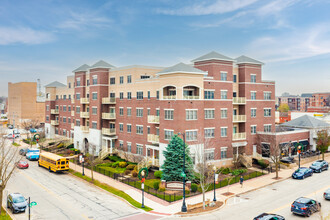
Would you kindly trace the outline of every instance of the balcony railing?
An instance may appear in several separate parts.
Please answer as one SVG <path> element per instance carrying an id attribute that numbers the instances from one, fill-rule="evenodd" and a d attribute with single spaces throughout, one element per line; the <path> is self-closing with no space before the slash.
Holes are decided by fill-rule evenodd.
<path id="1" fill-rule="evenodd" d="M 72 117 L 75 116 L 75 111 L 71 111 L 71 115 Z"/>
<path id="2" fill-rule="evenodd" d="M 59 125 L 59 121 L 57 120 L 51 120 L 51 125 L 55 126 L 58 125 Z"/>
<path id="3" fill-rule="evenodd" d="M 159 116 L 149 115 L 148 118 L 148 123 L 159 124 Z"/>
<path id="4" fill-rule="evenodd" d="M 184 95 L 183 98 L 186 99 L 190 99 L 188 100 L 195 99 L 199 99 L 199 96 L 190 96 Z"/>
<path id="5" fill-rule="evenodd" d="M 71 104 L 74 104 L 75 103 L 75 99 L 73 97 L 71 100 Z"/>
<path id="6" fill-rule="evenodd" d="M 81 131 L 84 132 L 89 132 L 89 127 L 87 126 L 80 126 Z"/>
<path id="7" fill-rule="evenodd" d="M 173 95 L 169 96 L 163 96 L 163 99 L 171 100 L 176 99 L 176 95 Z"/>
<path id="8" fill-rule="evenodd" d="M 245 140 L 246 138 L 246 133 L 244 132 L 242 133 L 234 133 L 233 136 L 232 140 Z"/>
<path id="9" fill-rule="evenodd" d="M 83 118 L 89 118 L 89 112 L 80 112 L 80 117 Z"/>
<path id="10" fill-rule="evenodd" d="M 102 128 L 102 133 L 103 135 L 107 135 L 111 136 L 116 135 L 116 129 L 114 128 Z"/>
<path id="11" fill-rule="evenodd" d="M 81 98 L 80 101 L 81 104 L 89 104 L 89 98 Z"/>
<path id="12" fill-rule="evenodd" d="M 159 135 L 152 134 L 148 134 L 147 141 L 153 143 L 159 143 Z"/>
<path id="13" fill-rule="evenodd" d="M 57 109 L 51 109 L 51 114 L 59 114 L 59 110 Z"/>
<path id="14" fill-rule="evenodd" d="M 242 104 L 242 105 L 246 104 L 246 98 L 244 97 L 234 97 L 233 100 L 233 104 Z"/>
<path id="15" fill-rule="evenodd" d="M 112 120 L 116 119 L 116 113 L 102 113 L 102 119 Z"/>
<path id="16" fill-rule="evenodd" d="M 104 97 L 106 98 L 102 98 L 102 104 L 116 104 L 116 98 L 114 97 Z"/>
<path id="17" fill-rule="evenodd" d="M 74 129 L 74 123 L 71 123 L 71 129 Z"/>
<path id="18" fill-rule="evenodd" d="M 233 122 L 246 122 L 246 115 L 233 115 Z"/>

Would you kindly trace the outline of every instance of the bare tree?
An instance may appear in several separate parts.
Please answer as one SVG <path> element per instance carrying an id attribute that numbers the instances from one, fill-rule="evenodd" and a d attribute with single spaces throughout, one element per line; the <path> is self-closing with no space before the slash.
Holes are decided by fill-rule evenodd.
<path id="1" fill-rule="evenodd" d="M 200 187 L 202 191 L 203 197 L 203 209 L 205 209 L 205 194 L 213 183 L 214 177 L 213 165 L 209 162 L 207 153 L 207 149 L 212 147 L 211 139 L 202 137 L 203 136 L 199 136 L 198 139 L 200 144 L 196 145 L 194 149 L 195 156 L 196 160 L 196 165 L 195 170 L 197 171 L 196 176 L 198 179 L 200 183 Z"/>
<path id="2" fill-rule="evenodd" d="M 91 172 L 91 176 L 92 180 L 94 180 L 93 176 L 93 172 L 94 168 L 97 164 L 99 164 L 103 162 L 103 160 L 95 156 L 96 148 L 97 147 L 93 144 L 89 144 L 89 153 L 86 154 L 87 158 L 88 158 L 88 162 L 90 166 Z"/>
<path id="3" fill-rule="evenodd" d="M 3 137 L 3 132 L 0 132 L 1 133 L 0 142 L 0 189 L 0 200 L 2 203 L 3 196 L 3 192 L 9 180 L 15 171 L 16 169 L 16 162 L 21 159 L 21 155 L 20 157 L 18 153 L 18 148 L 14 147 L 11 147 L 9 141 L 6 141 Z M 0 210 L 0 215 L 1 213 L 1 208 Z"/>
<path id="4" fill-rule="evenodd" d="M 280 144 L 281 138 L 279 138 L 275 135 L 267 134 L 257 134 L 258 145 L 261 150 L 264 154 L 269 156 L 270 159 L 275 166 L 276 177 L 274 178 L 278 179 L 279 177 L 278 173 L 280 164 L 281 154 L 283 152 L 287 151 L 290 146 L 290 144 L 289 143 L 285 144 Z"/>

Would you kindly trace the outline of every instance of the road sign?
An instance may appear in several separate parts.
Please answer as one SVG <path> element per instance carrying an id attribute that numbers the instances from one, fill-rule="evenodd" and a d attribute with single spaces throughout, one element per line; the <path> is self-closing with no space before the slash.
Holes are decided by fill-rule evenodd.
<path id="1" fill-rule="evenodd" d="M 37 202 L 30 202 L 30 207 L 38 205 L 37 204 Z"/>
<path id="2" fill-rule="evenodd" d="M 181 177 L 186 177 L 186 174 L 183 172 L 181 172 Z"/>

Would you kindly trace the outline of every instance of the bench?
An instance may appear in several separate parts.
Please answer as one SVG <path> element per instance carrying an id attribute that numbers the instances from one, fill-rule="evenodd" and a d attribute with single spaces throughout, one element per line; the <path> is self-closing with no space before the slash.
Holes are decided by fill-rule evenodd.
<path id="1" fill-rule="evenodd" d="M 188 204 L 187 206 L 188 210 L 191 210 L 197 208 L 203 207 L 203 202 L 199 203 L 197 203 L 192 205 Z M 207 206 L 211 203 L 210 199 L 208 199 L 205 201 L 205 205 Z"/>

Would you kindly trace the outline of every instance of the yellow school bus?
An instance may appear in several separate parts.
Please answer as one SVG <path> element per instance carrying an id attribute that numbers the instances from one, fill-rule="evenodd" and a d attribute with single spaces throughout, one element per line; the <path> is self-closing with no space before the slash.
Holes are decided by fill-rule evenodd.
<path id="1" fill-rule="evenodd" d="M 41 167 L 41 166 L 44 167 L 50 171 L 48 172 L 54 171 L 52 172 L 57 172 L 68 171 L 69 169 L 69 159 L 66 158 L 49 152 L 41 152 L 40 155 L 38 162 L 38 166 Z"/>

